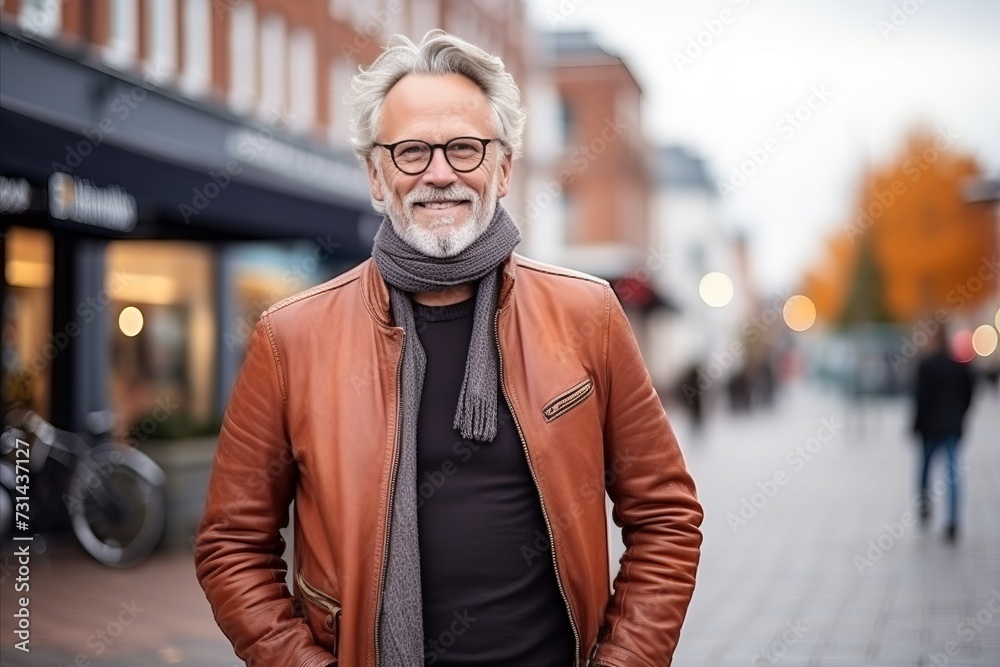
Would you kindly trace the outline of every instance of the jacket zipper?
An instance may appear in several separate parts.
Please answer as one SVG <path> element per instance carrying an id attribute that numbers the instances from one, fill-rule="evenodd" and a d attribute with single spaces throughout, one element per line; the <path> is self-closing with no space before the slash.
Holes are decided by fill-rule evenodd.
<path id="1" fill-rule="evenodd" d="M 554 536 L 542 493 L 531 460 L 524 436 L 515 411 L 510 403 L 504 381 L 502 348 L 500 344 L 499 331 L 499 308 L 497 307 L 494 325 L 495 337 L 499 358 L 500 385 L 505 400 L 511 413 L 526 459 L 532 479 L 539 497 L 541 507 L 548 534 L 551 553 L 558 588 L 565 605 L 575 642 L 574 661 L 574 667 L 579 667 L 580 663 L 579 657 L 581 640 L 561 578 L 555 549 Z"/>
<path id="2" fill-rule="evenodd" d="M 593 381 L 588 377 L 587 379 L 576 385 L 566 392 L 554 399 L 542 409 L 546 421 L 550 422 L 584 401 L 593 392 Z"/>
<path id="3" fill-rule="evenodd" d="M 401 379 L 403 360 L 405 349 L 405 330 L 401 334 L 401 351 L 399 361 L 397 365 L 397 417 L 394 443 L 395 445 L 386 515 L 386 529 L 383 547 L 382 565 L 380 575 L 375 620 L 374 636 L 375 640 L 375 667 L 380 666 L 379 630 L 385 579 L 388 563 L 388 551 L 391 527 L 392 509 L 400 451 L 400 431 L 402 415 L 402 394 Z"/>
<path id="4" fill-rule="evenodd" d="M 341 611 L 341 606 L 331 597 L 321 592 L 306 581 L 300 571 L 296 571 L 296 581 L 302 594 L 329 612 L 328 622 L 331 632 L 336 631 L 336 623 Z"/>

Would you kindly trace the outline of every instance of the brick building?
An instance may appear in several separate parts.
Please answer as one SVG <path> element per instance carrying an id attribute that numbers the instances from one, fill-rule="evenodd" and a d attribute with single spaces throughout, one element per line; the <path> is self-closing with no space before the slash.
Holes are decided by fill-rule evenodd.
<path id="1" fill-rule="evenodd" d="M 348 148 L 348 113 L 341 101 L 355 71 L 375 58 L 390 34 L 401 32 L 417 40 L 428 30 L 439 26 L 501 55 L 516 78 L 525 77 L 529 36 L 521 2 L 473 2 L 441 0 L 0 0 L 0 227 L 3 253 L 4 401 L 23 400 L 64 428 L 80 429 L 86 412 L 112 406 L 123 415 L 123 430 L 159 399 L 170 395 L 183 422 L 212 423 L 225 404 L 254 318 L 269 303 L 333 276 L 367 257 L 379 221 L 371 211 L 366 177 Z M 142 314 L 140 327 L 127 326 L 120 316 L 129 306 Z M 518 174 L 511 202 L 526 175 Z"/>
<path id="2" fill-rule="evenodd" d="M 604 51 L 589 33 L 552 33 L 544 36 L 543 56 L 546 61 L 546 76 L 554 93 L 547 133 L 545 151 L 551 156 L 540 168 L 540 185 L 531 200 L 538 217 L 546 221 L 535 232 L 533 249 L 555 262 L 562 263 L 611 279 L 620 278 L 640 267 L 649 246 L 653 187 L 649 151 L 640 126 L 641 88 L 622 58 Z"/>

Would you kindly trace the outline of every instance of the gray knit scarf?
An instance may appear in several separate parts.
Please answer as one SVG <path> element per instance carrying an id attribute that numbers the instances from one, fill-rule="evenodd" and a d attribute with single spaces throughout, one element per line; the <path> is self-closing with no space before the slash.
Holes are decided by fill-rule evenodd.
<path id="1" fill-rule="evenodd" d="M 473 329 L 454 424 L 464 438 L 492 442 L 497 432 L 497 357 L 491 333 L 499 290 L 499 267 L 520 241 L 519 231 L 506 210 L 498 203 L 493 218 L 483 235 L 456 256 L 442 259 L 425 256 L 404 242 L 396 233 L 388 219 L 384 219 L 375 238 L 372 256 L 389 289 L 392 314 L 396 324 L 404 329 L 402 381 L 402 423 L 399 460 L 392 507 L 389 549 L 380 623 L 380 649 L 385 667 L 412 667 L 424 664 L 419 541 L 417 525 L 416 432 L 426 361 L 416 328 L 410 292 L 434 291 L 478 280 Z"/>

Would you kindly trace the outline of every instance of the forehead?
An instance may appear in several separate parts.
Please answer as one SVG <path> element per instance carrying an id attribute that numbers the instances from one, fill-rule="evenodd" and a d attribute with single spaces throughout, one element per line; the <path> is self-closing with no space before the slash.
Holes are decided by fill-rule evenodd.
<path id="1" fill-rule="evenodd" d="M 395 84 L 386 96 L 381 109 L 378 137 L 381 142 L 390 143 L 404 139 L 421 139 L 439 142 L 458 136 L 467 135 L 488 138 L 492 136 L 492 113 L 488 98 L 473 81 L 460 74 L 433 75 L 425 74 L 408 74 Z"/>

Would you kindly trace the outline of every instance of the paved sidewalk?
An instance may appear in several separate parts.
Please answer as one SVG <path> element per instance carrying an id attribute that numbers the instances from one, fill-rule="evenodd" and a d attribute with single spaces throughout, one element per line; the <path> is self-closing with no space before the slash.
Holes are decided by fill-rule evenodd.
<path id="1" fill-rule="evenodd" d="M 907 666 L 1000 667 L 1000 396 L 981 392 L 968 421 L 963 450 L 963 523 L 957 544 L 943 541 L 944 496 L 937 497 L 932 524 L 922 530 L 913 502 L 918 447 L 907 431 L 910 406 L 895 400 L 859 412 L 838 396 L 793 391 L 776 413 L 733 418 L 712 424 L 700 442 L 684 436 L 683 422 L 678 425 L 706 512 L 703 558 L 698 585 L 674 664 L 681 666 Z M 943 479 L 944 460 L 937 461 L 937 479 Z"/>
<path id="2" fill-rule="evenodd" d="M 6 568 L 13 562 L 6 553 L 3 559 L 2 592 L 2 646 L 0 660 L 4 667 L 36 666 L 57 667 L 155 667 L 178 664 L 205 667 L 239 667 L 243 665 L 215 624 L 208 604 L 195 578 L 191 554 L 182 552 L 158 554 L 136 569 L 121 571 L 105 567 L 92 560 L 76 544 L 60 543 L 41 554 L 33 553 L 31 564 L 31 653 L 27 654 L 13 648 L 12 622 L 17 603 L 10 577 L 17 575 Z"/>
<path id="3" fill-rule="evenodd" d="M 863 421 L 841 398 L 797 390 L 789 393 L 774 411 L 719 419 L 696 440 L 681 413 L 673 417 L 707 512 L 703 561 L 697 590 L 674 664 L 680 667 L 752 666 L 912 666 L 997 667 L 1000 661 L 1000 399 L 996 394 L 981 394 L 971 416 L 963 453 L 966 461 L 964 523 L 957 545 L 943 542 L 940 506 L 928 531 L 909 521 L 917 452 L 905 432 L 906 408 L 900 401 L 866 410 Z M 97 565 L 72 544 L 63 544 L 32 555 L 31 590 L 31 654 L 13 649 L 15 598 L 13 561 L 1 558 L 0 659 L 4 667 L 41 666 L 147 667 L 176 664 L 215 667 L 241 666 L 214 622 L 194 575 L 190 552 L 159 554 L 136 570 L 118 571 Z"/>

